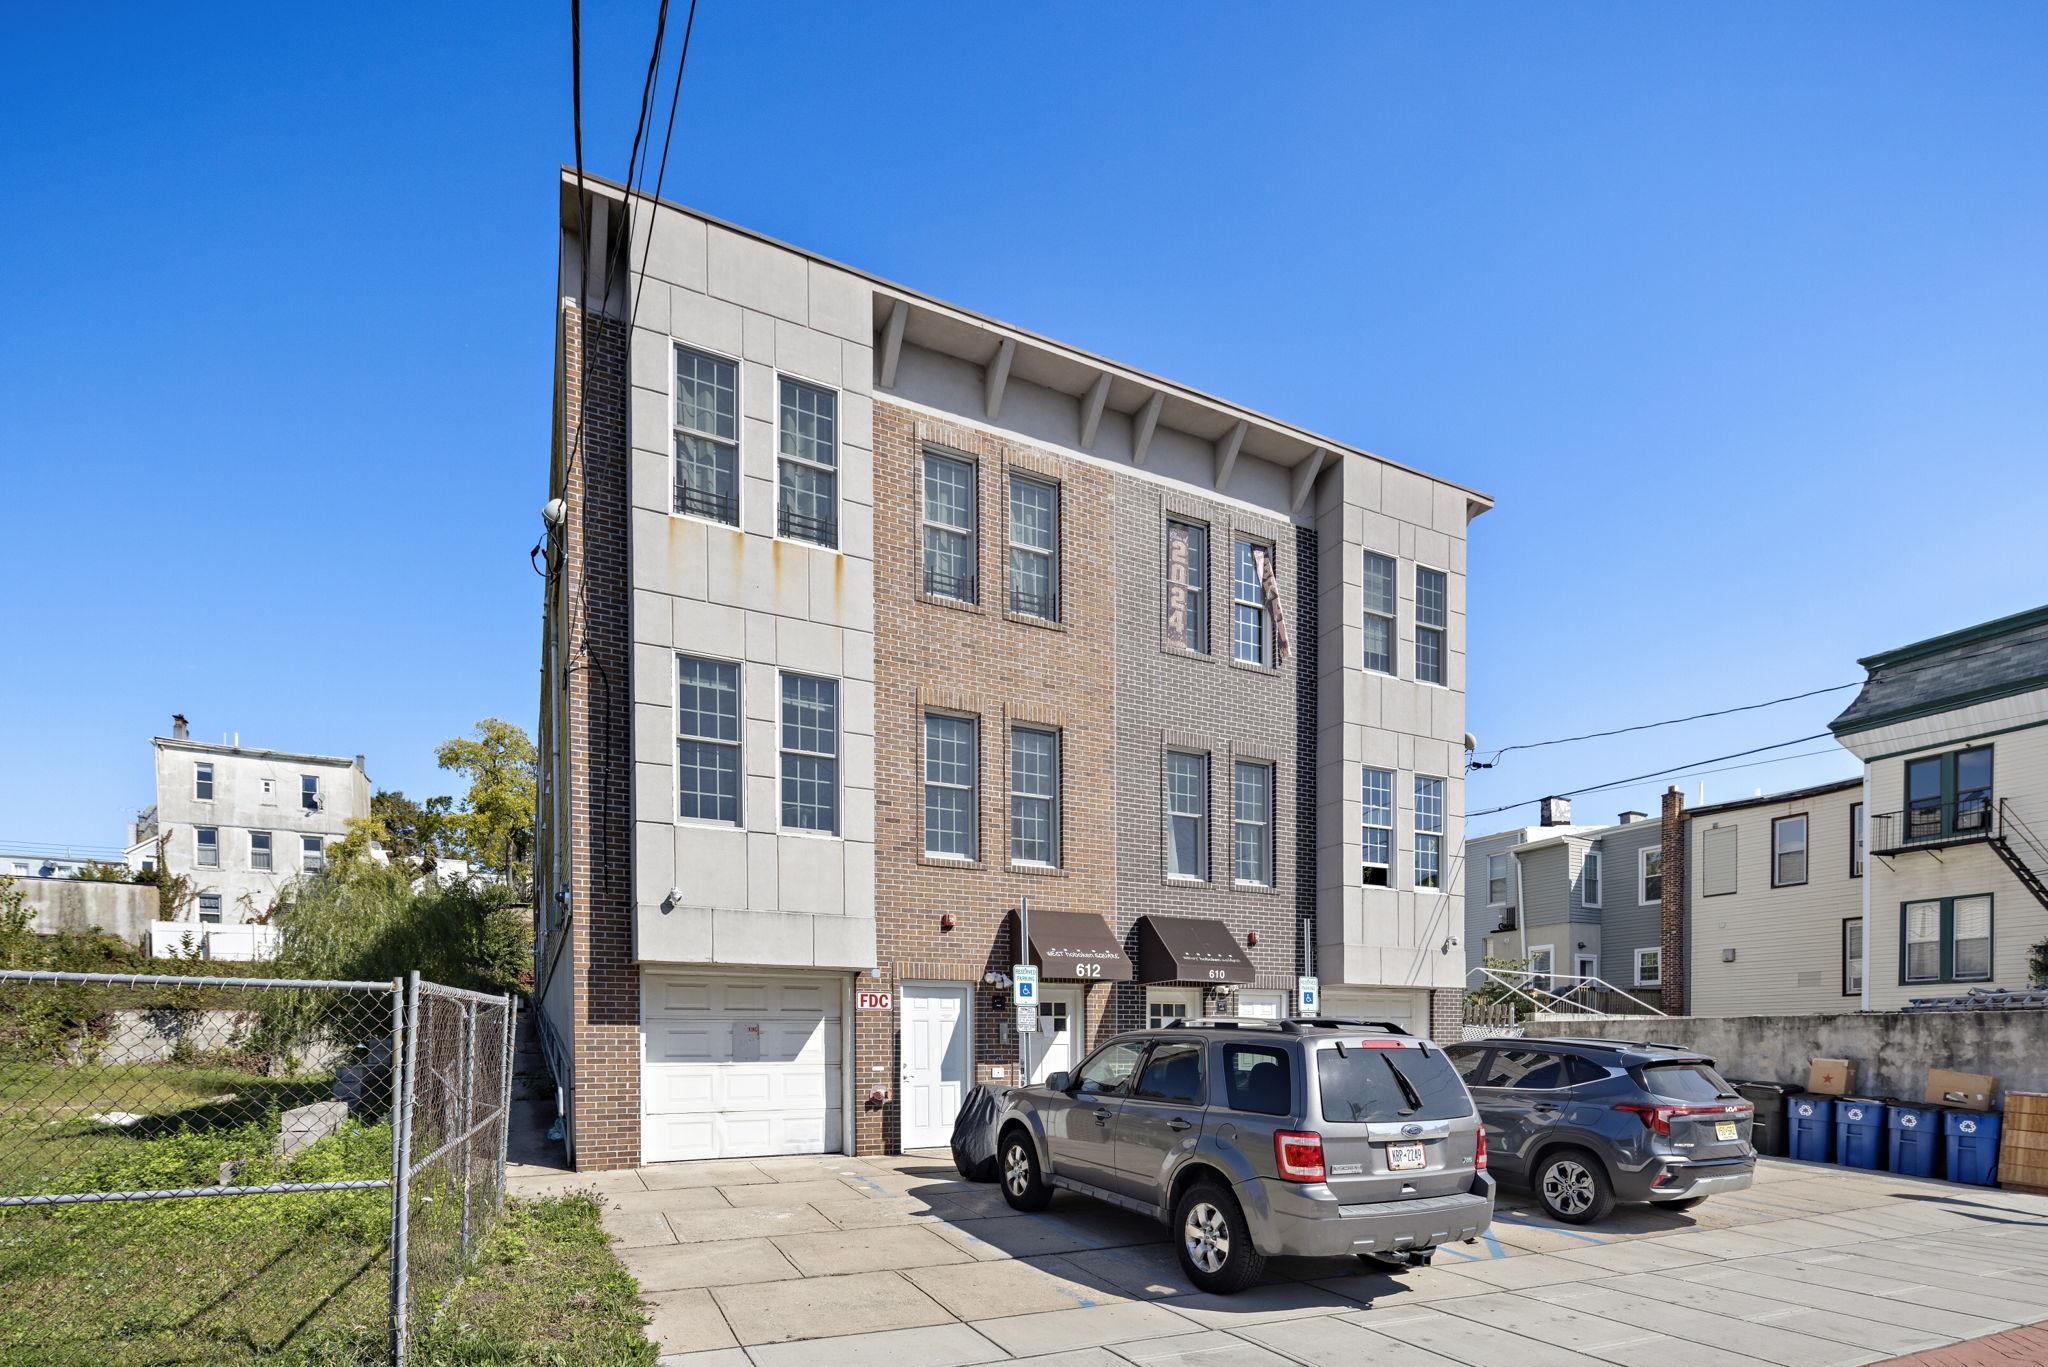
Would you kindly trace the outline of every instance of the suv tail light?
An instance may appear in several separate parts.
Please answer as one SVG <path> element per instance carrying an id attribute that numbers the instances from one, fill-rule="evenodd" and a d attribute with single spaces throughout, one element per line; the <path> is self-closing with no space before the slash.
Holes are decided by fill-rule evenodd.
<path id="1" fill-rule="evenodd" d="M 1320 1134 L 1311 1132 L 1276 1131 L 1274 1135 L 1275 1156 L 1279 1176 L 1284 1180 L 1300 1182 L 1321 1182 L 1327 1179 L 1323 1145 Z"/>
<path id="2" fill-rule="evenodd" d="M 1483 1126 L 1476 1132 L 1476 1151 L 1475 1170 L 1484 1172 L 1488 1166 L 1488 1154 L 1486 1137 Z"/>
<path id="3" fill-rule="evenodd" d="M 1733 1119 L 1753 1113 L 1753 1105 L 1746 1102 L 1732 1103 L 1658 1105 L 1639 1103 L 1616 1103 L 1612 1109 L 1637 1115 L 1647 1129 L 1658 1135 L 1670 1136 L 1672 1119 L 1683 1116 L 1704 1115 L 1724 1116 Z"/>

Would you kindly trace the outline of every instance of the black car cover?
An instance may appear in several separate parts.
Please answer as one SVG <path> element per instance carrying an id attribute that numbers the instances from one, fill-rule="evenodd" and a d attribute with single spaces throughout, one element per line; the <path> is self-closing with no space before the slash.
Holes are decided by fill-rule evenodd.
<path id="1" fill-rule="evenodd" d="M 962 1177 L 971 1181 L 987 1182 L 996 1180 L 997 1172 L 995 1123 L 1009 1088 L 978 1084 L 966 1094 L 956 1119 L 950 1142 L 956 1168 Z"/>

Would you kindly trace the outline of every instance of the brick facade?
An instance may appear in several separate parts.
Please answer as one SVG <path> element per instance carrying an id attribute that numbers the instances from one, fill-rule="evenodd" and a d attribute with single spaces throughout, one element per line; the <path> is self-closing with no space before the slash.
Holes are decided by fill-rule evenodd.
<path id="1" fill-rule="evenodd" d="M 579 1170 L 635 1166 L 640 1152 L 640 977 L 634 958 L 632 928 L 629 583 L 626 328 L 565 304 L 562 323 L 566 472 L 563 570 L 569 625 L 565 670 L 571 861 L 568 957 L 573 966 L 574 1154 Z"/>
<path id="2" fill-rule="evenodd" d="M 1662 843 L 1660 966 L 1661 973 L 1660 1008 L 1668 1015 L 1686 1015 L 1688 995 L 1686 947 L 1687 848 L 1683 793 L 1675 784 L 1663 794 L 1661 811 Z"/>
<path id="3" fill-rule="evenodd" d="M 877 860 L 877 959 L 882 977 L 861 982 L 894 993 L 895 1013 L 862 1012 L 855 1023 L 855 1152 L 896 1151 L 901 1135 L 900 985 L 917 980 L 972 983 L 974 1080 L 1015 1082 L 1018 1051 L 1008 990 L 981 985 L 984 973 L 1008 970 L 1019 954 L 1009 929 L 1011 913 L 1027 895 L 1036 909 L 1111 914 L 1114 892 L 1112 830 L 1113 758 L 1112 478 L 1104 469 L 975 429 L 936 420 L 878 399 L 874 408 Z M 978 725 L 978 858 L 971 862 L 929 859 L 924 854 L 922 717 L 927 708 L 972 717 Z M 976 466 L 976 604 L 936 598 L 922 592 L 922 457 L 927 448 L 968 460 Z M 1008 475 L 1013 470 L 1059 486 L 1059 620 L 1053 625 L 1007 612 Z M 1008 743 L 1012 723 L 1044 725 L 1060 733 L 1059 868 L 1020 869 L 1009 862 Z M 1108 1010 L 1109 989 L 1086 988 L 1087 1038 L 1094 1039 Z M 889 1092 L 886 1104 L 866 1100 L 875 1088 Z"/>
<path id="4" fill-rule="evenodd" d="M 1299 762 L 1314 753 L 1315 624 L 1303 607 L 1316 601 L 1314 535 L 1274 517 L 1136 476 L 1118 474 L 1115 497 L 1117 893 L 1113 926 L 1136 962 L 1138 918 L 1148 914 L 1225 920 L 1258 974 L 1253 988 L 1285 993 L 1287 1011 L 1302 964 L 1302 917 L 1314 914 L 1313 857 L 1304 858 L 1304 824 L 1313 850 L 1313 765 Z M 1269 634 L 1266 665 L 1236 661 L 1232 634 L 1235 543 L 1241 538 L 1271 547 L 1292 652 L 1277 662 Z M 1169 749 L 1208 755 L 1208 878 L 1200 882 L 1168 877 L 1164 766 Z M 1168 640 L 1165 627 L 1167 526 L 1169 518 L 1207 528 L 1207 652 L 1198 654 Z M 1264 887 L 1237 884 L 1233 876 L 1234 767 L 1240 760 L 1272 765 L 1272 882 Z M 1146 1023 L 1146 983 L 1117 984 L 1112 996 L 1115 1029 L 1137 1028 Z M 1236 1007 L 1211 992 L 1202 1002 L 1204 1014 L 1230 1014 Z"/>

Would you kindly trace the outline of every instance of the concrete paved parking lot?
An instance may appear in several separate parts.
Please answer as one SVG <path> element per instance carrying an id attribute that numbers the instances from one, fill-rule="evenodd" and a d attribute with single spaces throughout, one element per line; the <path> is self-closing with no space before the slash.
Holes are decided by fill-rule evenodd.
<path id="1" fill-rule="evenodd" d="M 1183 1280 L 1162 1227 L 1063 1193 L 1039 1216 L 1011 1212 L 994 1186 L 960 1182 L 945 1154 L 868 1159 L 837 1157 L 698 1162 L 587 1176 L 520 1166 L 509 1184 L 516 1195 L 594 1188 L 607 1199 L 607 1227 L 650 1302 L 663 1363 L 708 1367 L 932 1367 L 1017 1360 L 1053 1367 L 1261 1367 L 1265 1364 L 1509 1367 L 1726 1367 L 1745 1362 L 1820 1367 L 1883 1361 L 2048 1320 L 2048 1198 L 1767 1160 L 1753 1189 L 1680 1214 L 1625 1207 L 1593 1229 L 1556 1225 L 1509 1192 L 1486 1239 L 1440 1252 L 1434 1267 L 1393 1275 L 1363 1272 L 1354 1260 L 1275 1259 L 1263 1284 L 1233 1298 L 1199 1294 Z"/>

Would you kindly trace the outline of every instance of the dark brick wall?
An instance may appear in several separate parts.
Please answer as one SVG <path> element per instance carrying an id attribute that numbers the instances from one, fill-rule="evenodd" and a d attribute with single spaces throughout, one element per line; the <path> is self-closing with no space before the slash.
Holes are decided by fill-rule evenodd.
<path id="1" fill-rule="evenodd" d="M 1663 796 L 1661 814 L 1662 831 L 1661 932 L 1660 938 L 1661 1008 L 1668 1015 L 1688 1015 L 1688 966 L 1686 955 L 1687 844 L 1683 793 L 1673 784 Z"/>

